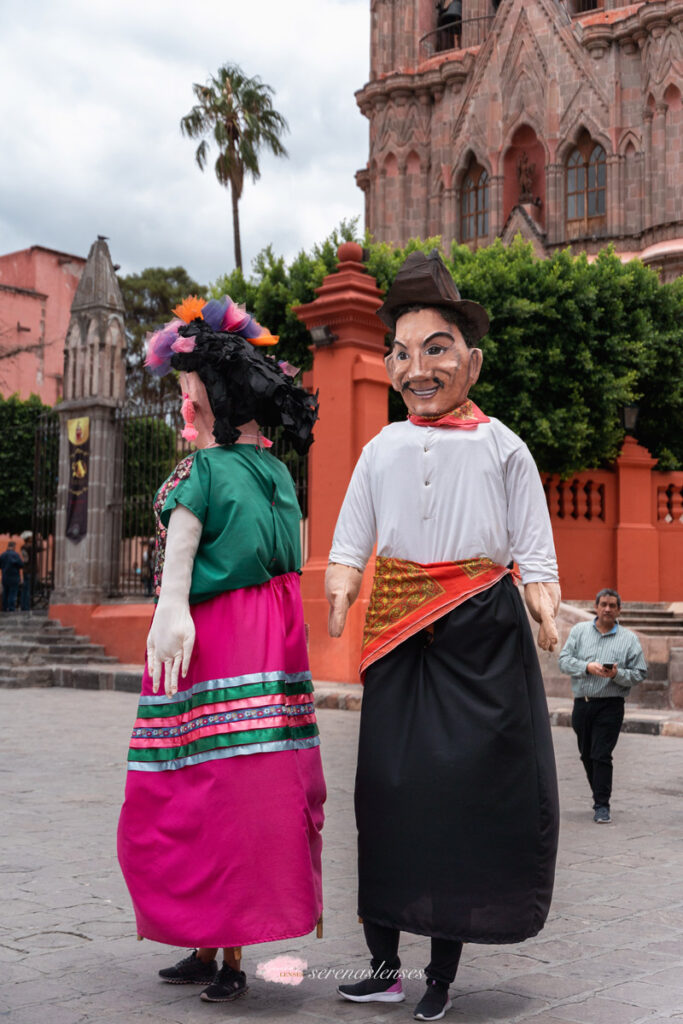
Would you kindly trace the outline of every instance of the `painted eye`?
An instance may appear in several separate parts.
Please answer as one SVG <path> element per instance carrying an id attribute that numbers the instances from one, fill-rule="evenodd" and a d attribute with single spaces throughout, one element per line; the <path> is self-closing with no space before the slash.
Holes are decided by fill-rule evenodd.
<path id="1" fill-rule="evenodd" d="M 441 354 L 444 350 L 443 346 L 435 345 L 430 345 L 426 351 L 428 355 L 437 355 Z"/>

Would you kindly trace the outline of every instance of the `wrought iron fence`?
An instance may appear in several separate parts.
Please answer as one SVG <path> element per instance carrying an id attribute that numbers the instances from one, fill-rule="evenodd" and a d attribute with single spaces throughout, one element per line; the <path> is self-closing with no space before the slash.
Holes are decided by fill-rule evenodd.
<path id="1" fill-rule="evenodd" d="M 32 507 L 32 537 L 24 543 L 29 550 L 30 595 L 32 608 L 47 608 L 54 583 L 54 569 L 55 547 L 54 543 L 59 461 L 59 418 L 56 412 L 51 411 L 40 416 L 35 429 L 33 498 Z"/>
<path id="2" fill-rule="evenodd" d="M 152 504 L 156 491 L 182 457 L 191 451 L 191 446 L 181 438 L 182 424 L 179 401 L 174 401 L 142 406 L 123 406 L 116 410 L 123 464 L 123 492 L 121 502 L 111 506 L 114 517 L 112 560 L 114 564 L 112 597 L 153 597 L 154 518 Z M 298 455 L 284 439 L 282 427 L 263 431 L 273 442 L 272 453 L 286 464 L 293 478 L 298 500 L 305 520 L 307 512 L 307 458 Z"/>
<path id="3" fill-rule="evenodd" d="M 110 509 L 113 515 L 112 532 L 112 597 L 131 596 L 152 597 L 154 523 L 152 503 L 155 492 L 183 455 L 189 453 L 190 447 L 181 437 L 182 422 L 178 401 L 119 406 L 115 412 L 122 463 L 122 493 L 119 501 L 111 502 Z"/>

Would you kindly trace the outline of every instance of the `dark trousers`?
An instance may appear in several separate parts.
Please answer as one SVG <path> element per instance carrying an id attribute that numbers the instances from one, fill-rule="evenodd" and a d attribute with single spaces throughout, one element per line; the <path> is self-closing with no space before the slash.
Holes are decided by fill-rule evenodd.
<path id="1" fill-rule="evenodd" d="M 372 956 L 371 964 L 373 972 L 396 971 L 401 967 L 398 953 L 400 930 L 364 921 L 363 925 L 367 944 Z M 431 938 L 431 960 L 425 970 L 426 978 L 449 985 L 455 978 L 463 946 L 462 942 L 450 940 Z"/>
<path id="2" fill-rule="evenodd" d="M 579 751 L 594 798 L 594 806 L 609 806 L 612 787 L 612 754 L 617 742 L 624 716 L 624 699 L 620 697 L 607 697 L 603 698 L 592 698 L 587 701 L 582 698 L 575 699 L 572 715 L 572 726 L 577 736 Z"/>
<path id="3" fill-rule="evenodd" d="M 24 571 L 23 583 L 21 590 L 21 611 L 30 611 L 31 607 L 31 591 L 32 577 L 28 572 Z"/>
<path id="4" fill-rule="evenodd" d="M 2 608 L 3 611 L 16 611 L 17 598 L 19 587 L 19 579 L 8 582 L 3 581 Z"/>

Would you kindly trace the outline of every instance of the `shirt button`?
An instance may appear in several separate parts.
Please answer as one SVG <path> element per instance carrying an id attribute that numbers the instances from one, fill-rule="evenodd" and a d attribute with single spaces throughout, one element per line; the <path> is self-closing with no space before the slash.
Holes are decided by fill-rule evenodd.
<path id="1" fill-rule="evenodd" d="M 424 448 L 424 452 L 427 453 L 428 453 L 430 449 L 426 446 Z"/>
<path id="2" fill-rule="evenodd" d="M 425 481 L 425 486 L 430 486 L 430 481 Z"/>

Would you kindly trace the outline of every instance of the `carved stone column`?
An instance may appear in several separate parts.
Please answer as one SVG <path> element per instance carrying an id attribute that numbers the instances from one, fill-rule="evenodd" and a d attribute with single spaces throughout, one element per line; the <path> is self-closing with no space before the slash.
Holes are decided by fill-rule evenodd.
<path id="1" fill-rule="evenodd" d="M 666 124 L 667 104 L 663 102 L 657 102 L 655 110 L 653 129 L 655 151 L 653 155 L 653 166 L 656 170 L 653 182 L 656 186 L 653 190 L 653 224 L 662 224 L 666 219 L 666 201 L 667 139 Z"/>
<path id="2" fill-rule="evenodd" d="M 72 306 L 65 347 L 67 370 L 64 383 L 65 400 L 57 407 L 60 417 L 60 446 L 55 545 L 55 588 L 51 597 L 51 606 L 97 604 L 109 595 L 118 565 L 118 544 L 120 537 L 120 509 L 122 493 L 122 445 L 115 410 L 125 396 L 125 359 L 124 306 L 106 241 L 100 237 L 91 248 Z M 67 525 L 67 510 L 76 490 L 85 496 L 77 527 Z"/>
<path id="3" fill-rule="evenodd" d="M 499 236 L 502 232 L 504 226 L 503 221 L 503 175 L 494 175 L 490 178 L 489 195 L 489 237 L 493 239 Z"/>
<path id="4" fill-rule="evenodd" d="M 565 217 L 563 179 L 564 168 L 562 164 L 550 163 L 546 167 L 546 230 L 548 242 L 552 244 L 562 240 L 565 234 Z"/>
<path id="5" fill-rule="evenodd" d="M 646 107 L 643 113 L 644 156 L 643 195 L 644 229 L 649 228 L 653 222 L 654 208 L 652 195 L 654 186 L 653 163 L 653 111 Z"/>

